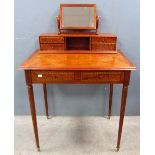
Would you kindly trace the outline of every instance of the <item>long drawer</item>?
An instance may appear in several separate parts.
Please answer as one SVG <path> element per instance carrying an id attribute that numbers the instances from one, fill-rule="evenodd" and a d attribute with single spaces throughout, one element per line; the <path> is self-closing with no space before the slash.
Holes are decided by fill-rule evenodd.
<path id="1" fill-rule="evenodd" d="M 113 82 L 118 83 L 122 83 L 124 79 L 124 72 L 120 71 L 31 71 L 32 84 L 33 83 L 108 83 Z"/>
<path id="2" fill-rule="evenodd" d="M 86 82 L 111 82 L 109 81 L 114 82 L 120 82 L 122 81 L 124 77 L 124 73 L 120 72 L 115 71 L 117 72 L 103 71 L 105 72 L 101 71 L 96 71 L 98 72 L 94 71 L 95 72 L 89 71 L 84 71 L 86 72 L 81 72 L 81 81 Z"/>
<path id="3" fill-rule="evenodd" d="M 70 71 L 33 71 L 31 72 L 32 82 L 36 83 L 45 82 L 49 83 L 47 82 L 63 82 L 61 81 L 67 82 L 67 81 L 69 82 L 74 81 L 74 72 Z"/>
<path id="4" fill-rule="evenodd" d="M 40 50 L 64 50 L 64 44 L 42 44 L 44 43 L 40 44 Z"/>
<path id="5" fill-rule="evenodd" d="M 40 43 L 64 43 L 64 37 L 51 37 L 47 36 L 49 37 L 45 36 L 40 36 L 39 41 L 40 39 Z"/>

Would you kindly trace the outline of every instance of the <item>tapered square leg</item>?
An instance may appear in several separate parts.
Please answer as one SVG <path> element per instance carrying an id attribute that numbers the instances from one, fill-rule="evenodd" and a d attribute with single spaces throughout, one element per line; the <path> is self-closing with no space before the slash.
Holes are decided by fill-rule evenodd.
<path id="1" fill-rule="evenodd" d="M 45 104 L 46 116 L 48 120 L 48 104 L 47 95 L 47 91 L 46 84 L 43 84 L 43 87 L 44 97 Z"/>
<path id="2" fill-rule="evenodd" d="M 113 84 L 110 84 L 110 88 L 109 99 L 109 106 L 108 117 L 110 120 L 111 114 L 112 103 L 113 89 Z"/>
<path id="3" fill-rule="evenodd" d="M 34 98 L 33 88 L 32 84 L 28 84 L 30 85 L 27 85 L 29 98 L 30 107 L 32 118 L 33 126 L 35 137 L 36 144 L 38 152 L 39 151 L 40 151 L 39 141 L 38 132 L 37 123 L 36 116 L 36 112 Z"/>
<path id="4" fill-rule="evenodd" d="M 120 113 L 119 128 L 118 132 L 117 147 L 116 146 L 118 152 L 120 148 L 120 143 L 121 139 L 122 131 L 123 124 L 125 111 L 126 106 L 126 102 L 128 90 L 128 86 L 127 85 L 123 85 L 122 92 L 121 106 Z"/>

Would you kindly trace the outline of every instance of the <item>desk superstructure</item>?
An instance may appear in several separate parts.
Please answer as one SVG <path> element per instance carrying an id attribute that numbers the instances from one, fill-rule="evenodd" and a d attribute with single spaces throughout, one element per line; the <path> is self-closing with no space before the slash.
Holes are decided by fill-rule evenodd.
<path id="1" fill-rule="evenodd" d="M 134 65 L 127 59 L 123 53 L 116 48 L 117 37 L 112 34 L 105 34 L 79 33 L 75 33 L 65 33 L 61 34 L 57 33 L 52 34 L 48 33 L 39 36 L 40 49 L 36 51 L 19 67 L 25 71 L 26 84 L 28 89 L 29 100 L 35 137 L 37 149 L 40 150 L 38 131 L 37 124 L 35 104 L 34 97 L 33 88 L 33 84 L 42 84 L 43 88 L 45 103 L 46 115 L 48 119 L 48 104 L 46 84 L 55 84 L 53 83 L 62 84 L 66 83 L 69 84 L 110 84 L 109 101 L 109 108 L 108 115 L 110 119 L 111 113 L 113 90 L 113 84 L 123 84 L 122 93 L 118 134 L 117 146 L 117 150 L 119 150 L 121 137 L 126 104 L 126 100 L 128 91 L 128 86 L 129 84 L 131 71 L 136 69 Z"/>

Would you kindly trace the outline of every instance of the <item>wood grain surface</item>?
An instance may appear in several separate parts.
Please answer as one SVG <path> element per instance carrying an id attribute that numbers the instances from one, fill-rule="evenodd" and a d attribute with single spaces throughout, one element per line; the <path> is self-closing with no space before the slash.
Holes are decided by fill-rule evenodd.
<path id="1" fill-rule="evenodd" d="M 32 54 L 22 65 L 21 63 L 20 69 L 29 70 L 135 70 L 136 68 L 124 55 L 122 52 L 118 51 L 119 52 L 115 54 L 91 53 L 93 54 L 87 53 L 72 53 L 72 51 L 69 52 L 71 53 L 60 53 L 62 54 L 56 53 L 49 53 L 51 54 L 45 53 L 40 53 L 40 51 L 38 50 Z"/>

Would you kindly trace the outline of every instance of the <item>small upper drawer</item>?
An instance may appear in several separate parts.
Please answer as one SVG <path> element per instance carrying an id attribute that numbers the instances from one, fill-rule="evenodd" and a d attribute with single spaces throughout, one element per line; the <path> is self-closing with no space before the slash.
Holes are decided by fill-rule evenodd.
<path id="1" fill-rule="evenodd" d="M 64 44 L 42 44 L 44 43 L 40 44 L 40 50 L 64 50 Z"/>
<path id="2" fill-rule="evenodd" d="M 92 44 L 91 48 L 93 52 L 94 51 L 116 51 L 116 44 L 110 43 L 109 44 L 107 43 L 103 44 Z"/>
<path id="3" fill-rule="evenodd" d="M 40 43 L 64 43 L 64 37 L 51 37 L 47 36 L 49 37 L 44 36 L 40 36 Z"/>
<path id="4" fill-rule="evenodd" d="M 116 43 L 117 38 L 115 37 L 92 37 L 91 41 L 93 45 L 94 42 L 95 44 L 98 43 Z"/>

